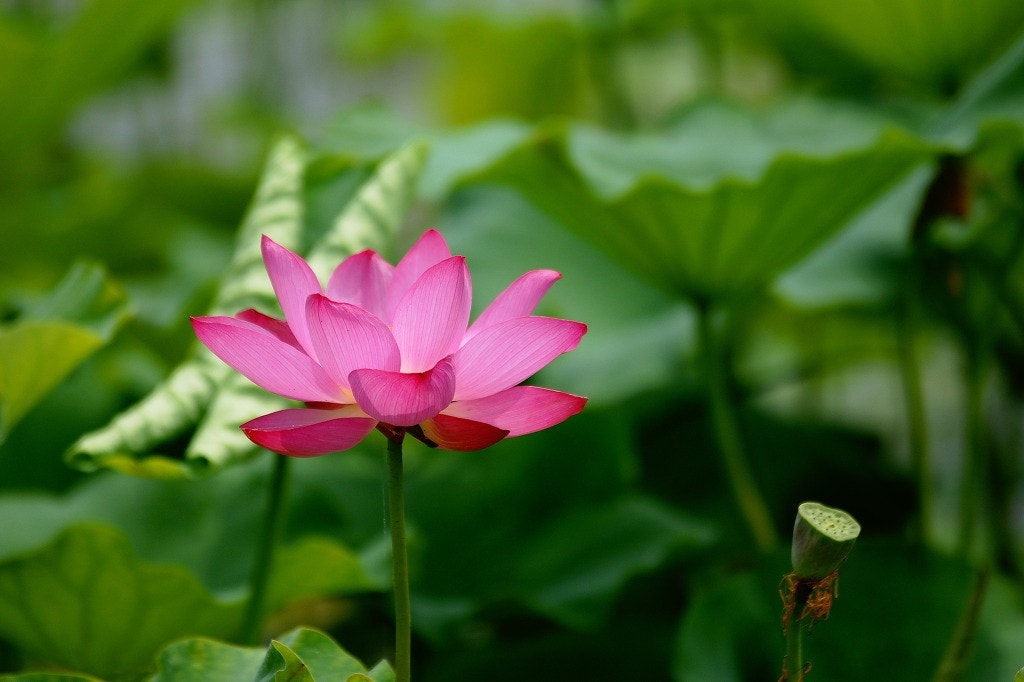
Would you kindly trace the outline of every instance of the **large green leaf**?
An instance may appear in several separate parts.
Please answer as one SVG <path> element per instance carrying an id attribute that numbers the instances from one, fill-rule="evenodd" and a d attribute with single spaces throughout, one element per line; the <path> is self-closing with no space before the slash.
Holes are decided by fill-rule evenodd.
<path id="1" fill-rule="evenodd" d="M 744 156 L 695 178 L 693 168 L 670 171 L 642 155 L 630 154 L 637 141 L 623 137 L 620 150 L 612 138 L 602 139 L 600 145 L 577 143 L 581 133 L 570 130 L 565 136 L 550 137 L 520 148 L 471 180 L 510 184 L 560 223 L 598 245 L 619 262 L 656 285 L 677 295 L 717 298 L 737 295 L 760 289 L 847 224 L 886 188 L 930 156 L 927 146 L 905 134 L 887 131 L 867 146 L 829 147 L 822 156 L 791 152 L 769 155 L 743 162 Z M 688 146 L 666 144 L 660 157 L 688 156 Z M 632 157 L 636 160 L 628 171 L 611 171 Z"/>
<path id="2" fill-rule="evenodd" d="M 124 296 L 113 285 L 100 267 L 78 262 L 53 291 L 42 299 L 27 306 L 16 322 L 0 327 L 0 444 L 19 419 L 87 357 L 110 338 L 127 314 Z"/>
<path id="3" fill-rule="evenodd" d="M 180 636 L 202 634 L 225 637 L 238 629 L 241 613 L 239 606 L 218 603 L 190 572 L 180 567 L 145 564 L 138 559 L 124 536 L 105 526 L 75 526 L 62 533 L 50 544 L 34 552 L 9 558 L 0 563 L 0 634 L 17 645 L 28 659 L 104 676 L 116 676 L 144 671 L 152 665 L 152 656 L 163 643 Z"/>
<path id="4" fill-rule="evenodd" d="M 165 382 L 141 402 L 115 418 L 106 428 L 84 435 L 70 450 L 69 461 L 84 470 L 107 467 L 138 475 L 168 478 L 186 477 L 248 457 L 256 449 L 238 428 L 238 424 L 285 406 L 288 402 L 259 388 L 231 370 L 203 348 L 177 368 Z M 241 228 L 233 261 L 225 275 L 211 312 L 230 315 L 251 306 L 272 313 L 277 305 L 260 256 L 260 234 L 267 234 L 283 245 L 297 250 L 303 239 L 303 176 L 307 156 L 294 140 L 286 140 L 275 147 L 249 213 Z M 413 198 L 415 183 L 423 164 L 425 151 L 420 145 L 402 149 L 383 161 L 343 210 L 332 228 L 312 251 L 308 259 L 322 278 L 345 256 L 363 248 L 384 248 L 398 227 Z M 182 460 L 150 454 L 153 448 L 199 421 L 199 426 Z"/>

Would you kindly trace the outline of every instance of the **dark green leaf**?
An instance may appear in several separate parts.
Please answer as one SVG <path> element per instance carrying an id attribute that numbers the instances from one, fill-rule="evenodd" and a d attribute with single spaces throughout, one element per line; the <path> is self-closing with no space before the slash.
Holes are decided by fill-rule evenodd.
<path id="1" fill-rule="evenodd" d="M 157 649 L 167 641 L 188 634 L 227 636 L 237 630 L 241 608 L 218 603 L 190 572 L 180 567 L 152 565 L 140 562 L 125 537 L 107 526 L 75 526 L 62 533 L 50 544 L 34 552 L 9 558 L 0 563 L 0 632 L 32 659 L 104 676 L 123 675 L 147 670 Z"/>

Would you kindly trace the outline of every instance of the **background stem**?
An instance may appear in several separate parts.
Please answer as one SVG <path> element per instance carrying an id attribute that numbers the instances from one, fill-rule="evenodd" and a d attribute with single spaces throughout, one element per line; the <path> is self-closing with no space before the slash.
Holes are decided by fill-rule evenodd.
<path id="1" fill-rule="evenodd" d="M 916 337 L 916 317 L 915 312 L 916 298 L 919 294 L 920 263 L 918 257 L 912 257 L 907 264 L 907 280 L 904 285 L 896 315 L 898 362 L 903 390 L 908 430 L 911 465 L 917 479 L 919 495 L 919 520 L 921 536 L 926 544 L 930 542 L 934 503 L 934 489 L 924 399 L 921 382 L 920 361 Z"/>
<path id="2" fill-rule="evenodd" d="M 702 355 L 704 360 L 709 405 L 715 437 L 724 462 L 734 496 L 760 550 L 769 553 L 777 546 L 778 539 L 766 505 L 751 472 L 743 444 L 734 404 L 729 395 L 729 369 L 722 341 L 715 333 L 710 305 L 698 305 L 698 322 Z"/>
<path id="3" fill-rule="evenodd" d="M 250 576 L 250 597 L 247 603 L 242 628 L 241 641 L 250 644 L 260 644 L 262 634 L 261 629 L 266 596 L 266 592 L 275 548 L 281 532 L 282 518 L 280 511 L 287 482 L 290 457 L 274 454 L 272 471 L 269 483 L 266 506 L 261 531 L 258 535 L 253 567 Z"/>
<path id="4" fill-rule="evenodd" d="M 961 680 L 968 663 L 972 645 L 977 631 L 978 619 L 988 583 L 988 570 L 983 568 L 977 572 L 972 588 L 951 639 L 934 677 L 932 682 L 953 682 Z"/>
<path id="5" fill-rule="evenodd" d="M 404 505 L 404 488 L 402 443 L 388 438 L 387 460 L 389 471 L 389 498 L 390 528 L 392 544 L 395 621 L 395 664 L 396 682 L 409 682 L 411 675 L 411 615 Z"/>

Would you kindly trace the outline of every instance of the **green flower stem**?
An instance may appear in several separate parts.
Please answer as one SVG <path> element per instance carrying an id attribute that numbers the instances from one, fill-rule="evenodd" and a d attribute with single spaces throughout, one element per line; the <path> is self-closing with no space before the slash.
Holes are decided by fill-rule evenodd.
<path id="1" fill-rule="evenodd" d="M 281 532 L 282 522 L 281 507 L 287 483 L 290 457 L 274 454 L 272 470 L 261 532 L 257 539 L 256 553 L 250 579 L 250 597 L 247 604 L 242 626 L 241 642 L 258 645 L 261 641 L 261 628 L 265 605 L 267 587 L 275 548 Z"/>
<path id="2" fill-rule="evenodd" d="M 915 335 L 915 298 L 918 292 L 917 280 L 919 272 L 918 260 L 914 257 L 908 264 L 908 281 L 905 285 L 897 314 L 897 339 L 899 366 L 907 421 L 912 469 L 917 479 L 919 495 L 919 523 L 922 537 L 926 542 L 930 540 L 934 505 L 934 489 L 926 417 L 920 372 L 921 365 Z"/>
<path id="3" fill-rule="evenodd" d="M 403 461 L 401 441 L 388 438 L 387 460 L 389 471 L 389 496 L 390 528 L 392 544 L 395 621 L 395 664 L 396 682 L 408 682 L 411 678 L 411 616 L 404 502 Z"/>
<path id="4" fill-rule="evenodd" d="M 721 340 L 717 337 L 713 328 L 712 311 L 709 305 L 702 304 L 698 306 L 698 322 L 702 355 L 704 359 L 709 405 L 716 440 L 725 465 L 734 496 L 760 550 L 770 552 L 777 546 L 778 538 L 765 502 L 752 475 L 744 449 L 735 407 L 729 395 L 729 370 L 727 358 Z"/>

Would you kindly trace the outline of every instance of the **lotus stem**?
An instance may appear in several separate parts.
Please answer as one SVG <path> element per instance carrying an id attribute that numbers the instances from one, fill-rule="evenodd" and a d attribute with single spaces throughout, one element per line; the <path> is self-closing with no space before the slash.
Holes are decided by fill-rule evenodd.
<path id="1" fill-rule="evenodd" d="M 257 538 L 257 544 L 252 571 L 250 575 L 250 597 L 247 603 L 242 626 L 241 641 L 250 644 L 260 644 L 262 636 L 262 622 L 264 614 L 267 588 L 275 549 L 281 533 L 282 523 L 281 509 L 287 483 L 290 457 L 274 454 L 265 510 L 261 530 Z"/>
<path id="2" fill-rule="evenodd" d="M 971 590 L 955 630 L 933 679 L 933 682 L 952 682 L 962 679 L 968 663 L 972 644 L 976 635 L 981 607 L 983 603 L 988 583 L 988 569 L 981 569 L 977 573 Z"/>
<path id="3" fill-rule="evenodd" d="M 387 460 L 389 471 L 389 510 L 393 560 L 393 576 L 395 620 L 395 666 L 396 682 L 408 682 L 411 678 L 411 615 L 406 531 L 405 525 L 403 459 L 401 438 L 388 438 Z"/>
<path id="4" fill-rule="evenodd" d="M 727 355 L 713 328 L 712 311 L 709 305 L 701 303 L 698 307 L 698 321 L 701 347 L 705 367 L 709 406 L 716 441 L 723 459 L 734 497 L 760 550 L 767 553 L 773 550 L 778 544 L 778 538 L 765 502 L 752 474 L 744 448 L 735 406 L 729 395 L 729 371 Z"/>
<path id="5" fill-rule="evenodd" d="M 917 482 L 919 498 L 919 525 L 922 538 L 926 544 L 931 540 L 931 528 L 934 506 L 934 490 L 924 399 L 921 383 L 920 361 L 915 333 L 915 298 L 918 294 L 918 258 L 911 258 L 908 264 L 908 281 L 905 285 L 897 313 L 897 339 L 898 363 L 903 390 L 908 432 L 911 463 Z"/>
<path id="6" fill-rule="evenodd" d="M 802 650 L 803 630 L 803 612 L 811 592 L 809 587 L 810 583 L 798 582 L 793 591 L 792 613 L 795 617 L 785 625 L 786 652 L 783 661 L 783 671 L 779 682 L 802 682 L 805 678 L 807 671 L 804 667 Z"/>

